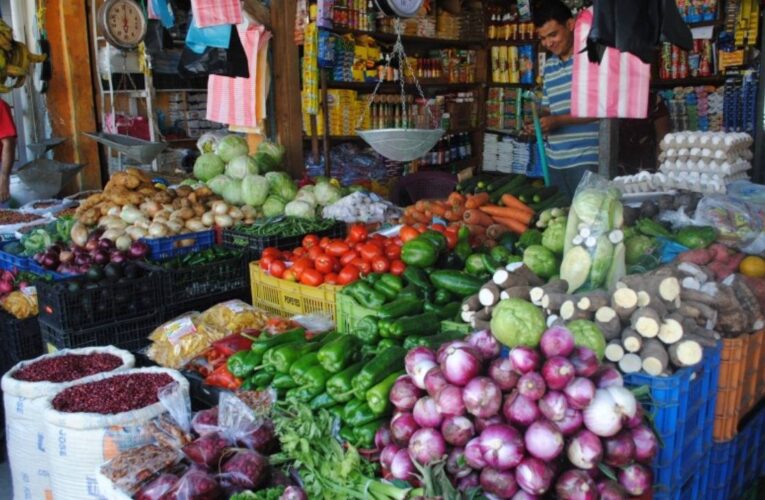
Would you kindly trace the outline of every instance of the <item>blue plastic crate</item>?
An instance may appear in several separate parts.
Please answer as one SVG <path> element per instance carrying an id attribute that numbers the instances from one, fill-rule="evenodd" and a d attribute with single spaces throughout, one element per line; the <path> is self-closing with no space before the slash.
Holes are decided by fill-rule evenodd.
<path id="1" fill-rule="evenodd" d="M 35 262 L 28 257 L 15 255 L 2 250 L 5 246 L 13 242 L 9 241 L 7 242 L 0 243 L 0 269 L 5 270 L 11 270 L 26 271 L 30 270 L 30 263 Z"/>
<path id="2" fill-rule="evenodd" d="M 75 276 L 74 274 L 63 274 L 48 270 L 44 268 L 38 264 L 33 260 L 31 260 L 27 270 L 31 272 L 40 276 L 49 278 L 55 281 L 61 280 Z"/>
<path id="3" fill-rule="evenodd" d="M 624 377 L 625 385 L 635 387 L 648 385 L 652 401 L 644 408 L 653 415 L 655 427 L 664 446 L 660 449 L 654 463 L 655 498 L 674 498 L 684 488 L 706 460 L 712 445 L 712 435 L 720 361 L 721 343 L 717 347 L 705 350 L 703 362 L 696 366 L 681 370 L 669 377 L 654 377 L 643 373 L 629 374 Z"/>
<path id="4" fill-rule="evenodd" d="M 147 239 L 142 239 L 150 248 L 150 252 L 149 257 L 153 260 L 164 260 L 194 252 L 202 251 L 215 245 L 215 234 L 213 230 L 199 232 L 182 234 L 168 237 Z M 195 239 L 194 245 L 185 246 L 181 246 L 181 241 Z"/>

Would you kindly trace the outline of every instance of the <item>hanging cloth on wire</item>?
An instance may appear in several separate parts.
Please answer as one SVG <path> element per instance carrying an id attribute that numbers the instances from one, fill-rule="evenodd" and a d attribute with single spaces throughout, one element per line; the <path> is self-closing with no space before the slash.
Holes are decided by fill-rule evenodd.
<path id="1" fill-rule="evenodd" d="M 636 56 L 610 47 L 605 47 L 599 64 L 590 61 L 586 52 L 587 37 L 593 22 L 592 7 L 580 12 L 575 22 L 571 98 L 571 116 L 589 118 L 646 118 L 648 110 L 650 78 L 651 73 L 650 65 L 643 62 Z"/>
<path id="2" fill-rule="evenodd" d="M 240 0 L 191 0 L 192 12 L 198 26 L 202 28 L 224 24 L 232 24 L 236 25 L 242 23 L 242 12 Z"/>
<path id="3" fill-rule="evenodd" d="M 225 24 L 201 28 L 197 23 L 197 19 L 192 17 L 185 42 L 186 46 L 197 54 L 201 54 L 209 47 L 224 49 L 228 49 L 230 45 L 230 41 L 232 33 L 232 24 Z"/>
<path id="4" fill-rule="evenodd" d="M 167 0 L 148 0 L 148 15 L 149 19 L 159 20 L 164 28 L 168 29 L 173 27 L 175 23 L 175 19 L 174 14 Z"/>
<path id="5" fill-rule="evenodd" d="M 607 46 L 636 55 L 645 63 L 655 62 L 657 53 L 656 49 L 661 41 L 665 40 L 687 51 L 692 49 L 693 41 L 691 31 L 680 15 L 675 0 L 598 0 L 594 5 L 594 19 L 587 43 L 587 50 L 591 62 L 600 62 Z"/>

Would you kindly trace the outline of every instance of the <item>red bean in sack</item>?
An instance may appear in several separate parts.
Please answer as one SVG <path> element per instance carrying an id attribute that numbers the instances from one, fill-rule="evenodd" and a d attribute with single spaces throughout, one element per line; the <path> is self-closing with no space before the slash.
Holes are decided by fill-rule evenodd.
<path id="1" fill-rule="evenodd" d="M 267 480 L 269 472 L 269 467 L 268 460 L 256 451 L 248 450 L 241 450 L 234 453 L 225 463 L 221 469 L 221 482 L 228 491 L 234 492 L 255 489 Z"/>
<path id="2" fill-rule="evenodd" d="M 166 473 L 161 475 L 146 485 L 138 492 L 134 498 L 136 500 L 162 500 L 167 493 L 178 483 L 179 479 L 176 475 Z"/>
<path id="3" fill-rule="evenodd" d="M 274 449 L 276 443 L 273 424 L 269 419 L 260 424 L 253 424 L 241 434 L 237 436 L 237 444 L 242 447 L 255 450 L 261 453 L 270 454 Z"/>
<path id="4" fill-rule="evenodd" d="M 196 467 L 191 467 L 180 479 L 172 490 L 161 500 L 216 500 L 222 496 L 222 492 L 218 483 L 215 478 L 203 469 Z"/>
<path id="5" fill-rule="evenodd" d="M 183 447 L 182 452 L 193 462 L 209 469 L 216 468 L 220 459 L 226 448 L 230 446 L 227 438 L 219 432 L 215 432 L 201 436 L 189 444 Z"/>
<path id="6" fill-rule="evenodd" d="M 192 427 L 195 432 L 200 435 L 204 435 L 218 431 L 218 407 L 217 407 L 197 412 L 192 419 L 191 424 Z"/>

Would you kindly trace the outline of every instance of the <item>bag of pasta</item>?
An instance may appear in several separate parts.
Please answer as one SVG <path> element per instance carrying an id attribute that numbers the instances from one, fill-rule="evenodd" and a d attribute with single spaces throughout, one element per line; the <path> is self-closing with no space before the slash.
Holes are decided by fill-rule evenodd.
<path id="1" fill-rule="evenodd" d="M 223 334 L 219 338 L 246 330 L 259 330 L 265 326 L 269 318 L 265 312 L 246 303 L 240 300 L 230 300 L 216 305 L 202 313 L 198 319 L 198 321 L 202 328 L 206 330 L 216 330 Z"/>
<path id="2" fill-rule="evenodd" d="M 216 330 L 208 330 L 201 327 L 199 312 L 189 312 L 161 325 L 150 334 L 149 338 L 152 342 L 146 353 L 149 358 L 160 365 L 169 368 L 180 369 L 190 361 L 204 352 L 213 342 L 222 338 Z"/>

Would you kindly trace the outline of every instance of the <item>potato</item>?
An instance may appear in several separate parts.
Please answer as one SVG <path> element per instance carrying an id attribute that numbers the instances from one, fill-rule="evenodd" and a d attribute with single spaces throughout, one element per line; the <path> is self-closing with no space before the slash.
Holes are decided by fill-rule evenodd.
<path id="1" fill-rule="evenodd" d="M 186 198 L 193 192 L 192 187 L 185 185 L 176 188 L 176 192 L 179 197 Z"/>
<path id="2" fill-rule="evenodd" d="M 194 203 L 191 208 L 193 211 L 195 216 L 197 217 L 201 217 L 206 211 L 205 206 L 199 203 Z"/>
<path id="3" fill-rule="evenodd" d="M 205 231 L 208 228 L 198 219 L 197 218 L 186 220 L 185 227 L 189 230 L 193 232 Z"/>

